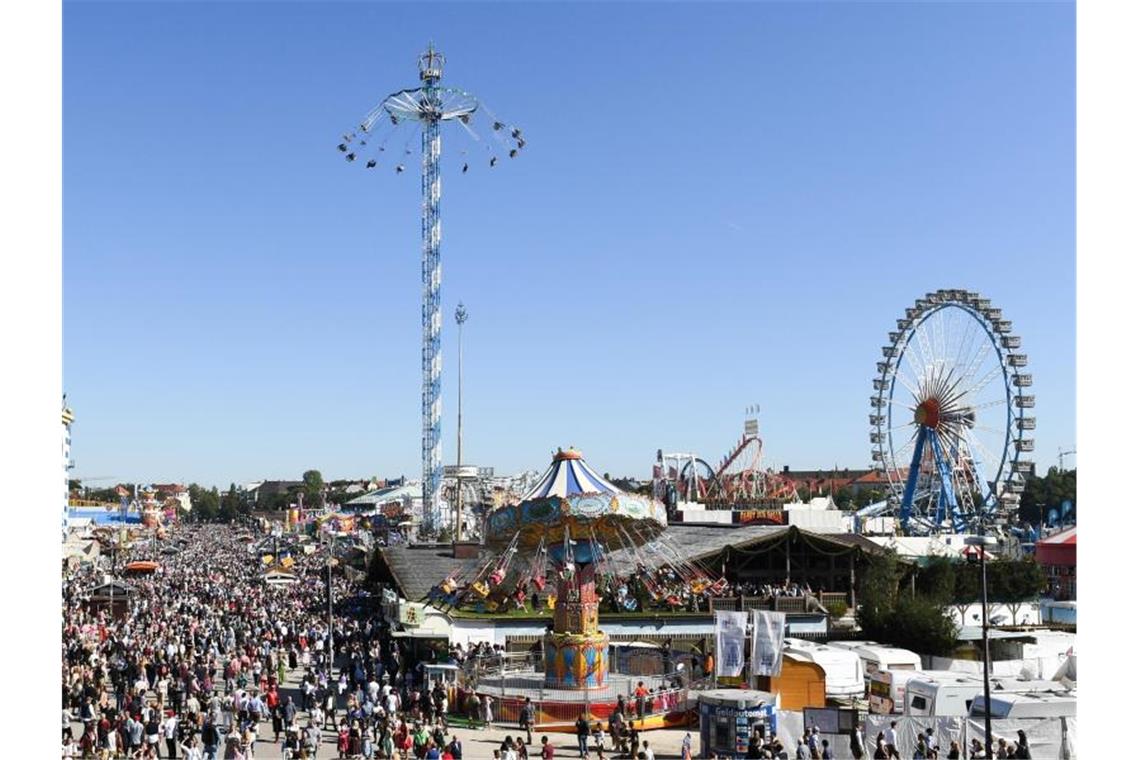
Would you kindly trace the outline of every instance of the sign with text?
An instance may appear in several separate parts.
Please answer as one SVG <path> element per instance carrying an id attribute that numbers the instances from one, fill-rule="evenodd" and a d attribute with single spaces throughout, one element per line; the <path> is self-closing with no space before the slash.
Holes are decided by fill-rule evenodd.
<path id="1" fill-rule="evenodd" d="M 781 509 L 757 509 L 753 510 L 741 510 L 733 512 L 733 524 L 761 524 L 784 525 L 787 521 L 786 513 Z"/>

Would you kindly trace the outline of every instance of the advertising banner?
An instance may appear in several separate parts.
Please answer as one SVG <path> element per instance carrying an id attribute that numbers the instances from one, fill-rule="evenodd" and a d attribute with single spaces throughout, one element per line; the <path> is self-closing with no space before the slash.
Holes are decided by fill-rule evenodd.
<path id="1" fill-rule="evenodd" d="M 752 674 L 759 676 L 776 676 L 780 674 L 782 663 L 782 649 L 785 627 L 785 613 L 754 609 L 752 613 L 753 635 L 751 659 L 752 663 Z"/>
<path id="2" fill-rule="evenodd" d="M 715 614 L 716 649 L 716 677 L 739 677 L 743 671 L 747 620 L 747 612 L 717 610 Z"/>

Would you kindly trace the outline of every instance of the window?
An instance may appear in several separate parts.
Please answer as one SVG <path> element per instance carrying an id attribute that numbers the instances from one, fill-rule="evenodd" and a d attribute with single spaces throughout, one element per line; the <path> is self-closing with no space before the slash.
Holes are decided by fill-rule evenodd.
<path id="1" fill-rule="evenodd" d="M 910 706 L 912 710 L 923 711 L 927 708 L 927 700 L 921 696 L 913 696 Z"/>

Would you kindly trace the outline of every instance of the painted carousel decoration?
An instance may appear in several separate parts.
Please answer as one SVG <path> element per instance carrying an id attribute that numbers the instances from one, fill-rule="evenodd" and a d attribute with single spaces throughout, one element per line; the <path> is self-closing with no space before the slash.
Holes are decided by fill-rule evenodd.
<path id="1" fill-rule="evenodd" d="M 613 543 L 642 545 L 658 537 L 666 526 L 665 505 L 650 498 L 624 492 L 591 469 L 576 450 L 558 450 L 545 474 L 519 504 L 501 507 L 488 515 L 487 543 L 498 551 L 490 578 L 471 584 L 476 593 L 502 582 L 514 557 L 520 552 L 533 558 L 520 578 L 516 594 L 524 594 L 532 582 L 538 590 L 545 590 L 547 561 L 557 568 L 553 626 L 543 640 L 546 687 L 568 689 L 603 689 L 608 669 L 609 637 L 598 628 L 598 595 L 594 584 L 606 547 Z"/>

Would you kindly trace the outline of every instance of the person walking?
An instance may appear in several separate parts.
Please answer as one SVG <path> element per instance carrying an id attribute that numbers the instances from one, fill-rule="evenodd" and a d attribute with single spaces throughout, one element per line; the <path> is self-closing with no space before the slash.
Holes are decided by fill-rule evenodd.
<path id="1" fill-rule="evenodd" d="M 169 716 L 164 719 L 161 725 L 162 736 L 165 741 L 167 752 L 167 757 L 173 760 L 176 756 L 178 726 L 179 724 L 177 716 L 172 712 Z"/>
<path id="2" fill-rule="evenodd" d="M 519 716 L 520 726 L 526 733 L 526 745 L 532 744 L 532 730 L 535 719 L 535 709 L 530 697 L 526 697 Z"/>
<path id="3" fill-rule="evenodd" d="M 1029 760 L 1030 754 L 1027 736 L 1024 730 L 1019 729 L 1017 732 L 1018 740 L 1013 756 L 1018 760 Z"/>
<path id="4" fill-rule="evenodd" d="M 590 730 L 590 725 L 586 713 L 581 713 L 575 724 L 579 753 L 579 758 L 586 758 L 588 750 L 588 741 Z"/>
<path id="5" fill-rule="evenodd" d="M 482 697 L 482 712 L 483 721 L 486 727 L 489 727 L 492 723 L 494 719 L 491 699 L 489 695 L 484 694 Z"/>
<path id="6" fill-rule="evenodd" d="M 849 744 L 850 751 L 854 760 L 862 760 L 865 754 L 864 745 L 864 739 L 862 727 L 857 724 L 851 729 Z"/>
<path id="7" fill-rule="evenodd" d="M 885 734 L 885 745 L 888 758 L 894 758 L 901 760 L 901 757 L 897 748 L 898 743 L 897 726 L 897 721 L 891 721 L 888 729 Z"/>
<path id="8" fill-rule="evenodd" d="M 542 760 L 553 760 L 555 755 L 553 746 L 549 741 L 548 736 L 541 736 L 541 756 Z"/>
<path id="9" fill-rule="evenodd" d="M 215 724 L 212 716 L 207 716 L 206 721 L 202 728 L 202 748 L 203 760 L 216 760 L 217 749 L 221 738 L 220 734 Z"/>

